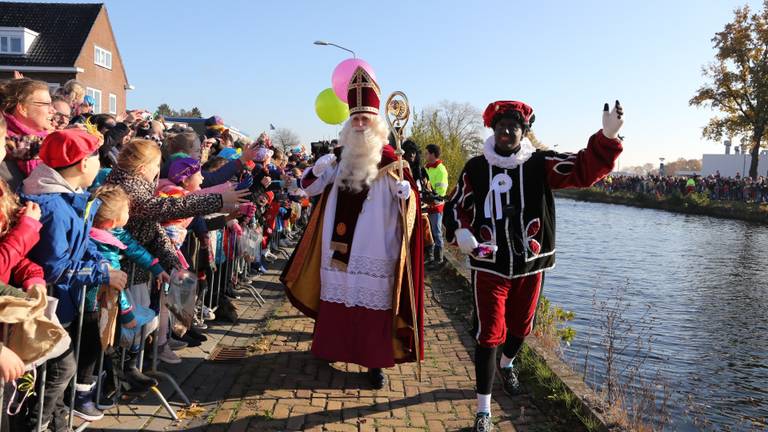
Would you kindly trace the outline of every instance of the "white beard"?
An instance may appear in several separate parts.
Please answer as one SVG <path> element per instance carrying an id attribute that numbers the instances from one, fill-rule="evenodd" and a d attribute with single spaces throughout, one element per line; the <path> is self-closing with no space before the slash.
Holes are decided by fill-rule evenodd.
<path id="1" fill-rule="evenodd" d="M 382 120 L 377 116 L 371 116 L 371 125 L 363 131 L 355 130 L 348 121 L 341 132 L 339 142 L 343 149 L 337 177 L 341 188 L 357 193 L 369 187 L 378 174 L 378 165 L 381 159 L 381 152 L 383 147 L 387 142 L 387 130 Z"/>

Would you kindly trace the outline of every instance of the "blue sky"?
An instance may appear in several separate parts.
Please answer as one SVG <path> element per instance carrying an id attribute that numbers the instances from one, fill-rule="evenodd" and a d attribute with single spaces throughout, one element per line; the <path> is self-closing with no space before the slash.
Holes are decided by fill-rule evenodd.
<path id="1" fill-rule="evenodd" d="M 602 102 L 620 99 L 626 110 L 625 153 L 619 161 L 623 167 L 677 157 L 698 158 L 703 153 L 721 153 L 722 144 L 701 140 L 701 129 L 714 112 L 688 106 L 688 101 L 703 82 L 701 66 L 713 60 L 712 36 L 733 18 L 732 11 L 746 0 L 692 1 L 476 1 L 345 2 L 339 1 L 107 1 L 106 5 L 133 90 L 128 97 L 129 106 L 154 109 L 163 101 L 176 108 L 198 106 L 205 115 L 220 114 L 227 122 L 255 134 L 272 124 L 292 129 L 306 142 L 335 136 L 340 128 L 323 124 L 313 112 L 316 94 L 330 86 L 331 71 L 349 54 L 336 48 L 315 46 L 312 42 L 321 38 L 350 48 L 374 67 L 384 93 L 403 89 L 416 109 L 445 100 L 468 102 L 482 109 L 491 101 L 499 99 L 520 99 L 532 105 L 538 118 L 533 128 L 542 141 L 561 150 L 576 150 L 585 144 L 588 136 L 600 128 Z M 752 0 L 752 8 L 760 9 L 761 2 Z"/>

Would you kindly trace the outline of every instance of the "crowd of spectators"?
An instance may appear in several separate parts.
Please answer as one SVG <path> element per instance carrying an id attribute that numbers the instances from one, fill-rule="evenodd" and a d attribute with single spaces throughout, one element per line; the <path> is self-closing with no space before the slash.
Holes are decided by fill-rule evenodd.
<path id="1" fill-rule="evenodd" d="M 0 268 L 0 334 L 8 335 L 0 346 L 0 376 L 13 394 L 8 412 L 14 412 L 12 431 L 34 430 L 41 410 L 43 430 L 68 430 L 68 411 L 90 422 L 100 419 L 115 403 L 110 398 L 118 388 L 142 393 L 158 383 L 137 368 L 138 346 L 154 327 L 160 361 L 173 366 L 183 361 L 175 352 L 204 342 L 207 320 L 217 319 L 210 307 L 237 295 L 233 281 L 226 279 L 217 299 L 204 302 L 214 272 L 227 261 L 247 257 L 246 277 L 255 281 L 283 248 L 294 246 L 312 205 L 297 184 L 311 157 L 300 148 L 282 149 L 273 147 L 268 133 L 262 133 L 256 140 L 236 139 L 218 115 L 207 118 L 203 135 L 184 124 L 169 124 L 145 110 L 130 110 L 117 116 L 92 112 L 94 105 L 79 82 L 72 80 L 51 94 L 46 82 L 21 77 L 0 83 Z M 177 281 L 189 279 L 197 285 L 194 314 L 180 315 L 169 291 Z M 106 357 L 103 395 L 95 396 L 95 365 L 102 354 Z M 42 384 L 45 375 L 45 399 L 33 397 Z M 81 338 L 79 360 L 75 362 L 75 341 Z M 242 244 L 239 255 L 234 257 L 233 244 Z"/>
<path id="2" fill-rule="evenodd" d="M 738 201 L 750 203 L 768 203 L 768 178 L 761 176 L 756 179 L 749 177 L 742 177 L 739 172 L 733 177 L 725 177 L 717 173 L 707 176 L 660 176 L 656 175 L 634 176 L 612 175 L 597 183 L 595 187 L 609 192 L 630 192 L 651 195 L 658 197 L 670 196 L 675 194 L 685 196 L 693 193 L 702 194 L 711 200 L 728 201 Z"/>

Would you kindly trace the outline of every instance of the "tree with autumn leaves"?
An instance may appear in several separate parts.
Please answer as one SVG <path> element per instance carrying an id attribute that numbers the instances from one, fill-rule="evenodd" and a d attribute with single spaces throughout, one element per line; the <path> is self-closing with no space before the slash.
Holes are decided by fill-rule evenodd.
<path id="1" fill-rule="evenodd" d="M 734 20 L 726 25 L 723 31 L 717 33 L 712 40 L 717 51 L 715 61 L 703 67 L 703 75 L 709 80 L 697 92 L 689 103 L 694 106 L 708 106 L 721 112 L 723 116 L 712 118 L 702 132 L 705 138 L 719 141 L 725 137 L 741 136 L 748 140 L 751 157 L 749 177 L 757 178 L 760 147 L 765 145 L 764 140 L 768 127 L 768 0 L 764 0 L 762 12 L 753 13 L 748 6 L 736 9 L 734 13 Z"/>

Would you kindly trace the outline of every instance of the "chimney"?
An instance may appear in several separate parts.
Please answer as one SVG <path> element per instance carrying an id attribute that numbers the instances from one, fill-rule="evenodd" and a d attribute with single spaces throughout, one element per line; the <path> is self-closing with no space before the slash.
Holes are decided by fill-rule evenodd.
<path id="1" fill-rule="evenodd" d="M 731 142 L 730 140 L 725 140 L 724 142 L 725 150 L 725 154 L 728 155 L 730 154 Z"/>

